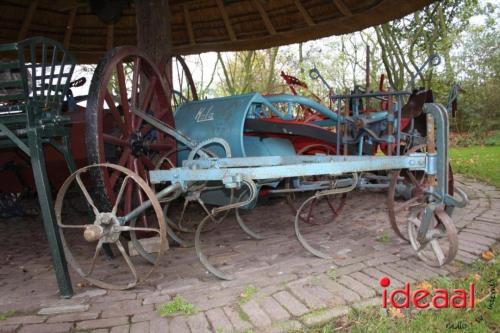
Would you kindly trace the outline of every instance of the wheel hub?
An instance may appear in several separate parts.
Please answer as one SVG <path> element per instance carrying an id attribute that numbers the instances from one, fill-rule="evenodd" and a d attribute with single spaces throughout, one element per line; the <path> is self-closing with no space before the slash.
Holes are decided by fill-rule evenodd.
<path id="1" fill-rule="evenodd" d="M 129 141 L 132 152 L 133 155 L 137 157 L 148 153 L 148 150 L 144 143 L 144 138 L 141 132 L 137 131 L 138 132 L 135 132 L 130 135 L 130 139 Z"/>
<path id="2" fill-rule="evenodd" d="M 95 219 L 94 224 L 87 226 L 84 231 L 84 237 L 87 242 L 94 242 L 102 239 L 106 243 L 111 243 L 116 242 L 119 238 L 121 231 L 117 227 L 121 226 L 120 225 L 115 215 L 108 212 L 97 214 Z"/>

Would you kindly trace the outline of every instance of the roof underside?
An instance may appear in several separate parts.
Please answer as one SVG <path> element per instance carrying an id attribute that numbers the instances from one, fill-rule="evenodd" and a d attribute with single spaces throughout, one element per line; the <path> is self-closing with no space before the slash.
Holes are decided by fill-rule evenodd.
<path id="1" fill-rule="evenodd" d="M 180 54 L 199 53 L 209 51 L 229 51 L 258 49 L 306 41 L 323 37 L 348 33 L 386 22 L 406 15 L 420 9 L 434 0 L 271 0 L 245 0 L 241 1 L 227 0 L 170 0 L 170 7 L 172 18 L 171 24 L 174 52 Z M 112 25 L 106 25 L 91 13 L 86 1 L 41 0 L 35 1 L 0 0 L 0 18 L 2 26 L 0 30 L 0 43 L 16 41 L 27 37 L 41 35 L 58 40 L 70 49 L 80 63 L 95 63 L 111 47 L 121 45 L 136 45 L 136 20 L 133 6 L 126 7 L 120 20 Z"/>

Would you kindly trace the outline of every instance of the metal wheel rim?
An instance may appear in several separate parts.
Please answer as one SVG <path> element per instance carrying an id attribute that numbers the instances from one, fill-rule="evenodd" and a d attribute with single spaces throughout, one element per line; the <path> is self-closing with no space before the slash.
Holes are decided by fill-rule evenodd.
<path id="1" fill-rule="evenodd" d="M 66 259 L 70 266 L 76 271 L 79 276 L 94 285 L 105 289 L 120 290 L 130 289 L 143 282 L 151 275 L 158 265 L 161 257 L 165 249 L 166 243 L 166 235 L 161 207 L 153 192 L 145 181 L 140 177 L 124 167 L 108 163 L 102 163 L 88 166 L 80 169 L 71 174 L 65 181 L 61 187 L 57 195 L 54 207 L 55 214 L 57 223 L 59 227 L 59 233 Z M 140 278 L 135 275 L 135 280 L 125 285 L 121 285 L 113 284 L 88 276 L 84 274 L 81 266 L 76 259 L 67 243 L 63 230 L 65 226 L 62 222 L 62 210 L 65 194 L 72 183 L 81 173 L 86 172 L 92 168 L 97 168 L 100 167 L 106 167 L 118 170 L 131 177 L 144 191 L 151 201 L 155 214 L 159 220 L 159 228 L 158 233 L 160 237 L 160 246 L 158 254 L 150 270 Z M 118 248 L 123 247 L 119 239 L 114 243 L 119 243 Z M 136 248 L 140 254 L 140 250 Z M 123 258 L 128 262 L 127 258 Z"/>

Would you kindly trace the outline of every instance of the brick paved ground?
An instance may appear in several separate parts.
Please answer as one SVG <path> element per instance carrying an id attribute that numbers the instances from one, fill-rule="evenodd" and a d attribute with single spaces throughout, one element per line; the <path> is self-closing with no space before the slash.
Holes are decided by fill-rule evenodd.
<path id="1" fill-rule="evenodd" d="M 495 242 L 500 237 L 500 192 L 491 187 L 457 177 L 472 199 L 470 205 L 455 212 L 454 221 L 460 231 L 460 249 L 455 262 L 442 269 L 427 267 L 415 257 L 409 247 L 392 233 L 386 217 L 385 193 L 356 193 L 351 195 L 341 217 L 332 224 L 307 230 L 306 237 L 334 257 L 330 260 L 318 259 L 307 253 L 296 240 L 288 207 L 279 202 L 252 211 L 245 216 L 250 225 L 267 238 L 260 241 L 250 240 L 235 224 L 234 218 L 228 218 L 219 229 L 204 236 L 204 247 L 211 261 L 224 272 L 233 273 L 236 279 L 231 281 L 222 281 L 208 274 L 198 262 L 193 249 L 171 248 L 162 259 L 160 268 L 146 284 L 129 291 L 106 291 L 86 286 L 77 276 L 73 278 L 77 295 L 71 300 L 59 299 L 40 219 L 13 219 L 0 221 L 2 255 L 0 259 L 0 313 L 15 309 L 16 315 L 0 322 L 0 332 L 55 332 L 78 331 L 105 332 L 233 332 L 251 330 L 258 332 L 282 332 L 324 322 L 346 313 L 350 308 L 380 303 L 378 281 L 383 274 L 391 277 L 395 287 L 406 281 L 417 281 L 456 272 L 458 261 L 469 263 Z M 179 294 L 199 309 L 195 315 L 161 318 L 156 311 L 156 307 Z M 254 285 L 257 291 L 245 304 L 239 301 L 240 295 L 248 285 Z M 377 241 L 377 236 L 390 235 L 387 241 Z M 114 274 L 120 274 L 120 268 L 115 268 Z"/>

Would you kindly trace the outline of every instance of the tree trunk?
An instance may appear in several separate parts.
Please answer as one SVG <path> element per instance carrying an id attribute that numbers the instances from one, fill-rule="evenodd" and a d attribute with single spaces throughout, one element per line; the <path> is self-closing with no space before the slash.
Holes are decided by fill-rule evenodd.
<path id="1" fill-rule="evenodd" d="M 172 44 L 171 19 L 168 0 L 135 0 L 136 21 L 137 29 L 137 41 L 138 47 L 145 51 L 148 56 L 158 65 L 162 58 L 167 55 L 172 55 Z"/>

